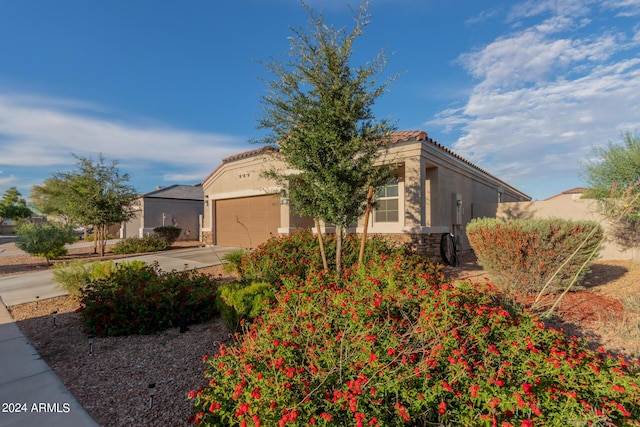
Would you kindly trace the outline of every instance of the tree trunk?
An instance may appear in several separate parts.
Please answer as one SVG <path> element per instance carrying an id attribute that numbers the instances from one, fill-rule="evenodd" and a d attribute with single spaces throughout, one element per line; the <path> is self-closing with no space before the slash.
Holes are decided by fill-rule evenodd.
<path id="1" fill-rule="evenodd" d="M 314 218 L 315 222 L 315 225 L 317 233 L 319 245 L 324 272 L 327 273 L 328 271 L 328 266 L 325 249 L 324 245 L 323 236 L 320 227 L 319 219 L 318 218 Z"/>
<path id="2" fill-rule="evenodd" d="M 100 256 L 104 256 L 104 241 L 105 229 L 105 225 L 101 224 L 94 227 L 94 244 L 96 249 L 97 249 L 96 253 Z"/>
<path id="3" fill-rule="evenodd" d="M 101 228 L 100 239 L 100 255 L 101 257 L 105 255 L 106 240 L 107 230 L 107 226 L 108 225 L 104 224 L 99 228 Z"/>
<path id="4" fill-rule="evenodd" d="M 342 244 L 342 226 L 336 226 L 336 272 L 339 274 L 341 271 L 341 266 Z"/>
<path id="5" fill-rule="evenodd" d="M 364 254 L 365 244 L 367 236 L 368 223 L 371 207 L 373 195 L 373 186 L 370 186 L 368 190 L 366 210 L 364 220 L 364 226 L 361 243 L 358 261 L 358 269 L 362 266 Z"/>
<path id="6" fill-rule="evenodd" d="M 93 242 L 94 254 L 97 254 L 98 252 L 97 248 L 99 231 L 99 226 L 95 225 L 93 225 Z"/>

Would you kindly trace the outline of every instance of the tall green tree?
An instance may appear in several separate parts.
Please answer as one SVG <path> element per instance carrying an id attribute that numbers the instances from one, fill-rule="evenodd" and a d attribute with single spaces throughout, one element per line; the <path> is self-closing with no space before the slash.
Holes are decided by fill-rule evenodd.
<path id="1" fill-rule="evenodd" d="M 7 220 L 18 220 L 31 217 L 33 213 L 27 206 L 26 201 L 16 187 L 10 187 L 5 193 L 0 201 L 0 233 L 4 225 Z"/>
<path id="2" fill-rule="evenodd" d="M 354 223 L 365 212 L 368 186 L 379 186 L 389 178 L 389 168 L 375 168 L 387 135 L 395 128 L 388 120 L 377 120 L 371 108 L 395 76 L 377 84 L 388 61 L 383 49 L 374 59 L 362 66 L 351 65 L 354 41 L 363 34 L 369 22 L 366 2 L 354 14 L 354 25 L 351 31 L 326 24 L 324 17 L 315 13 L 309 6 L 303 3 L 309 17 L 308 28 L 292 29 L 288 59 L 283 61 L 272 58 L 270 62 L 262 62 L 275 79 L 265 80 L 268 90 L 262 99 L 262 114 L 257 128 L 269 130 L 267 136 L 260 141 L 279 147 L 280 157 L 296 172 L 271 170 L 270 174 L 288 188 L 288 195 L 292 208 L 301 215 L 309 215 L 326 223 L 335 225 L 337 234 L 336 269 L 341 270 L 341 247 L 343 231 Z"/>
<path id="3" fill-rule="evenodd" d="M 45 215 L 60 218 L 65 225 L 71 225 L 72 221 L 68 213 L 72 208 L 66 205 L 70 202 L 64 195 L 67 190 L 66 185 L 68 184 L 55 177 L 46 178 L 42 185 L 33 185 L 30 197 L 33 204 L 38 211 Z M 76 224 L 80 226 L 85 224 Z"/>
<path id="4" fill-rule="evenodd" d="M 75 170 L 68 172 L 57 172 L 35 191 L 45 207 L 66 216 L 73 224 L 88 225 L 93 225 L 94 229 L 96 251 L 102 256 L 106 245 L 107 229 L 111 225 L 126 221 L 133 217 L 136 208 L 137 192 L 129 183 L 129 174 L 120 172 L 117 161 L 107 162 L 101 153 L 96 162 L 90 157 L 74 156 L 77 161 Z"/>
<path id="5" fill-rule="evenodd" d="M 609 142 L 606 147 L 594 147 L 594 154 L 596 159 L 585 164 L 583 174 L 588 187 L 587 197 L 596 199 L 600 202 L 603 213 L 610 216 L 623 217 L 626 221 L 635 225 L 640 225 L 640 132 L 627 132 L 622 135 L 622 141 L 618 143 Z"/>

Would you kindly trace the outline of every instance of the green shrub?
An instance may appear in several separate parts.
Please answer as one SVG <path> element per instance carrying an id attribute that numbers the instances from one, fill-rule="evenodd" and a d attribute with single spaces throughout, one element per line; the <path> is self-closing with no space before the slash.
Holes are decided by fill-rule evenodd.
<path id="1" fill-rule="evenodd" d="M 95 234 L 88 234 L 86 240 L 86 242 L 93 242 L 95 239 Z M 109 240 L 117 238 L 113 235 L 108 234 L 105 239 L 105 240 Z"/>
<path id="2" fill-rule="evenodd" d="M 223 267 L 224 271 L 230 273 L 234 272 L 239 273 L 242 262 L 243 257 L 246 255 L 246 251 L 242 249 L 235 249 L 223 255 L 222 259 L 226 262 Z"/>
<path id="3" fill-rule="evenodd" d="M 208 275 L 204 275 L 193 270 L 162 272 L 157 264 L 145 266 L 141 268 L 134 264 L 125 264 L 118 268 L 106 279 L 90 282 L 82 292 L 81 302 L 83 306 L 81 313 L 83 324 L 87 332 L 100 336 L 109 336 L 152 333 L 183 324 L 201 323 L 210 319 L 217 314 L 216 304 L 217 280 Z"/>
<path id="4" fill-rule="evenodd" d="M 272 238 L 244 256 L 239 266 L 239 273 L 246 282 L 263 281 L 278 284 L 282 275 L 303 278 L 310 272 L 319 270 L 323 268 L 317 237 L 308 228 L 283 236 Z M 378 236 L 370 236 L 366 241 L 364 259 L 369 260 L 380 254 L 404 253 L 404 249 L 400 248 L 393 242 Z M 343 266 L 351 266 L 357 262 L 360 248 L 360 236 L 354 235 L 344 237 L 342 259 Z M 334 268 L 336 244 L 334 234 L 324 237 L 324 245 L 330 270 Z"/>
<path id="5" fill-rule="evenodd" d="M 101 261 L 90 262 L 76 261 L 69 263 L 61 263 L 55 264 L 52 272 L 54 280 L 62 290 L 73 296 L 80 297 L 84 288 L 91 282 L 106 279 L 118 268 L 141 269 L 146 265 L 143 261 L 134 260 L 117 264 L 112 261 L 99 262 Z"/>
<path id="6" fill-rule="evenodd" d="M 181 233 L 182 229 L 171 225 L 168 226 L 162 226 L 154 228 L 153 231 L 161 238 L 170 246 L 177 240 Z"/>
<path id="7" fill-rule="evenodd" d="M 54 222 L 33 223 L 27 222 L 22 222 L 15 228 L 18 235 L 15 245 L 20 249 L 32 255 L 45 257 L 48 264 L 50 264 L 50 260 L 65 255 L 67 252 L 65 245 L 74 242 L 73 229 Z"/>
<path id="8" fill-rule="evenodd" d="M 275 292 L 272 285 L 266 282 L 254 282 L 247 286 L 239 283 L 231 283 L 221 285 L 218 290 L 218 308 L 225 325 L 232 331 L 239 331 L 241 324 L 245 321 L 251 321 L 268 308 L 270 302 L 275 296 Z"/>
<path id="9" fill-rule="evenodd" d="M 357 271 L 346 270 L 338 282 L 333 274 L 314 273 L 304 280 L 285 278 L 276 296 L 277 304 L 254 322 L 232 347 L 221 346 L 218 353 L 208 360 L 208 385 L 187 395 L 194 401 L 195 421 L 203 425 L 322 426 L 433 426 L 633 425 L 640 417 L 640 366 L 586 348 L 583 342 L 546 328 L 534 316 L 524 313 L 513 316 L 468 282 L 455 287 L 445 282 L 436 268 L 399 257 L 382 258 Z"/>
<path id="10" fill-rule="evenodd" d="M 111 252 L 118 255 L 125 254 L 130 254 L 154 252 L 163 251 L 169 249 L 170 245 L 163 239 L 155 235 L 151 235 L 140 238 L 136 237 L 127 238 L 118 242 L 111 248 Z"/>
<path id="11" fill-rule="evenodd" d="M 554 293 L 566 288 L 577 273 L 579 281 L 588 271 L 587 267 L 578 273 L 584 263 L 588 263 L 589 258 L 596 249 L 603 234 L 602 226 L 593 221 L 572 221 L 560 219 L 532 219 L 503 221 L 495 219 L 482 218 L 471 221 L 467 226 L 466 231 L 479 263 L 487 272 L 492 281 L 503 291 L 509 294 L 518 292 L 529 293 L 538 293 L 559 269 L 546 292 Z M 563 263 L 577 250 L 576 254 L 563 267 Z"/>

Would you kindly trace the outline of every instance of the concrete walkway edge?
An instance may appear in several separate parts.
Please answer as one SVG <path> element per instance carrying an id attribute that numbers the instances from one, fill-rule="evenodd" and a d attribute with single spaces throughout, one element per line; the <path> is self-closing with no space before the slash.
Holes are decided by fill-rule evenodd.
<path id="1" fill-rule="evenodd" d="M 40 356 L 15 324 L 4 303 L 0 297 L 0 425 L 4 427 L 15 426 L 31 427 L 41 425 L 52 427 L 98 426 L 98 425 L 86 412 L 57 376 Z"/>

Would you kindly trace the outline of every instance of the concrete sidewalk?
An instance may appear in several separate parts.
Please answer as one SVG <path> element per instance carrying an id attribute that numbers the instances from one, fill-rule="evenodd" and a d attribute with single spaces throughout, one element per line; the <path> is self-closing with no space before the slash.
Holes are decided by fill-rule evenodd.
<path id="1" fill-rule="evenodd" d="M 50 427 L 70 427 L 97 426 L 95 422 L 84 410 L 48 365 L 44 362 L 13 321 L 6 307 L 27 302 L 64 295 L 54 282 L 50 271 L 44 271 L 0 278 L 0 427 L 16 426 L 33 427 L 42 425 Z M 158 262 L 162 270 L 166 271 L 199 268 L 221 264 L 223 255 L 235 248 L 217 247 L 202 247 L 169 251 L 134 257 L 126 260 L 138 259 L 148 263 Z"/>
<path id="2" fill-rule="evenodd" d="M 13 321 L 3 302 L 0 309 L 0 426 L 6 427 L 13 426 L 33 427 L 38 426 L 58 427 L 97 426 L 95 422 L 84 410 L 53 371 L 40 357 Z"/>

